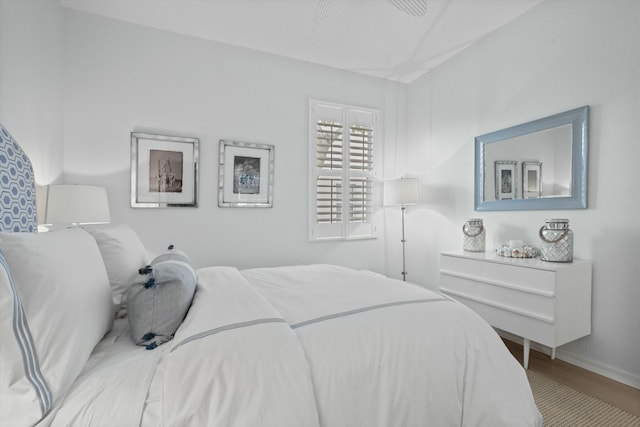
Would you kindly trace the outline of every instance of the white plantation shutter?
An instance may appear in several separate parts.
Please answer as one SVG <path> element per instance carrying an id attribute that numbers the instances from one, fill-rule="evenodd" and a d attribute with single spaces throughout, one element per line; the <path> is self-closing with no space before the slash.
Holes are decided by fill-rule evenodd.
<path id="1" fill-rule="evenodd" d="M 342 223 L 342 179 L 338 177 L 329 177 L 321 176 L 316 179 L 316 222 L 321 223 Z"/>
<path id="2" fill-rule="evenodd" d="M 373 238 L 375 229 L 373 222 L 376 132 L 378 112 L 371 110 L 310 100 L 309 140 L 310 152 L 310 191 L 309 206 L 310 240 L 361 238 Z"/>
<path id="3" fill-rule="evenodd" d="M 369 126 L 353 124 L 350 127 L 349 150 L 349 161 L 350 177 L 349 186 L 350 222 L 354 222 L 367 223 L 371 221 L 371 217 L 373 213 L 373 181 L 372 177 L 373 171 L 373 128 Z"/>
<path id="4" fill-rule="evenodd" d="M 373 212 L 373 202 L 372 198 L 373 186 L 373 181 L 368 178 L 350 178 L 349 201 L 350 208 L 349 211 L 349 216 L 350 222 L 354 222 L 365 223 L 369 221 Z"/>
<path id="5" fill-rule="evenodd" d="M 342 223 L 342 180 L 343 158 L 343 127 L 341 122 L 320 120 L 316 122 L 315 138 L 316 168 L 320 173 L 315 177 L 316 193 L 316 222 L 321 223 L 337 224 Z"/>

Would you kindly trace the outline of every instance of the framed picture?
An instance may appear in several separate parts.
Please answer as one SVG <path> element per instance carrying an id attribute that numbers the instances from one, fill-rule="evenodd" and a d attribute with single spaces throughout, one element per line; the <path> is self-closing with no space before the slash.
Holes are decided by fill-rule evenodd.
<path id="1" fill-rule="evenodd" d="M 195 138 L 170 136 L 136 132 L 131 132 L 131 207 L 157 208 L 170 207 L 198 207 L 198 199 L 199 140 Z"/>
<path id="2" fill-rule="evenodd" d="M 517 198 L 517 161 L 495 161 L 495 178 L 496 200 L 508 200 Z"/>
<path id="3" fill-rule="evenodd" d="M 522 162 L 522 190 L 523 198 L 530 199 L 540 198 L 542 194 L 541 178 L 542 168 L 542 163 L 535 161 L 528 161 L 526 162 Z"/>
<path id="4" fill-rule="evenodd" d="M 274 145 L 239 142 L 221 140 L 219 147 L 219 190 L 218 207 L 272 207 L 273 201 L 274 153 Z"/>

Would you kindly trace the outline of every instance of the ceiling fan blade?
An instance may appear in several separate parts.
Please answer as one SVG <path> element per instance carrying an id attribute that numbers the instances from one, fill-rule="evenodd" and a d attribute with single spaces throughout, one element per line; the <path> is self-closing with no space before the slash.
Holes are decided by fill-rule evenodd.
<path id="1" fill-rule="evenodd" d="M 408 14 L 413 16 L 420 17 L 425 15 L 427 10 L 427 0 L 386 0 L 398 9 Z"/>

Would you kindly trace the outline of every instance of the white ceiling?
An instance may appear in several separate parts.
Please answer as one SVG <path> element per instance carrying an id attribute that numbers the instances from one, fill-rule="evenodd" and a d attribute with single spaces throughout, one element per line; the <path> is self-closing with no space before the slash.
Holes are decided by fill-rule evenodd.
<path id="1" fill-rule="evenodd" d="M 531 9 L 544 0 L 60 0 L 65 7 L 146 26 L 248 48 L 315 63 L 407 83 L 412 81 L 493 31 Z"/>

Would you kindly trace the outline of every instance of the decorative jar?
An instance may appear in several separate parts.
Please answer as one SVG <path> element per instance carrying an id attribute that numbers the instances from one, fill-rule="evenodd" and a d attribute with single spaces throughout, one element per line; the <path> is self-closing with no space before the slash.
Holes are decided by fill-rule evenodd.
<path id="1" fill-rule="evenodd" d="M 486 232 L 483 223 L 482 219 L 474 218 L 466 221 L 462 228 L 463 234 L 463 249 L 466 251 L 481 252 L 485 251 Z"/>
<path id="2" fill-rule="evenodd" d="M 541 248 L 540 259 L 544 261 L 559 262 L 571 262 L 573 259 L 573 232 L 569 227 L 569 219 L 547 219 L 545 225 L 540 228 L 539 232 L 539 236 L 541 240 Z"/>

